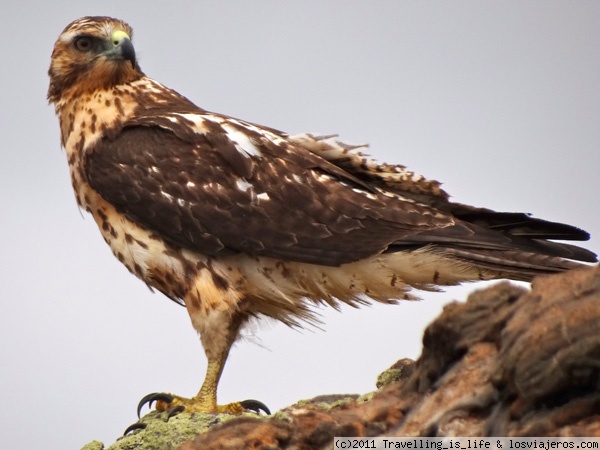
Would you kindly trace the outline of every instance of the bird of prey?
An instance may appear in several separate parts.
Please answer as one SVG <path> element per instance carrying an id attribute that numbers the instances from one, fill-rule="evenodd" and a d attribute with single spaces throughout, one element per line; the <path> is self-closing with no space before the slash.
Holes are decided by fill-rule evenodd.
<path id="1" fill-rule="evenodd" d="M 412 290 L 430 290 L 467 281 L 504 278 L 529 281 L 536 275 L 568 270 L 596 260 L 596 255 L 586 249 L 552 240 L 588 240 L 589 234 L 577 227 L 533 218 L 523 213 L 503 213 L 453 202 L 439 184 L 397 165 L 377 163 L 364 153 L 365 147 L 345 144 L 333 136 L 306 134 L 292 135 L 253 123 L 204 110 L 180 94 L 145 75 L 137 62 L 129 24 L 110 17 L 83 17 L 69 24 L 58 38 L 51 55 L 49 97 L 59 119 L 61 141 L 67 156 L 76 202 L 93 216 L 106 243 L 128 270 L 154 289 L 186 307 L 208 359 L 206 376 L 198 394 L 191 398 L 162 393 L 146 397 L 163 410 L 238 413 L 246 409 L 266 409 L 257 401 L 245 401 L 222 405 L 217 404 L 217 386 L 231 347 L 250 318 L 265 316 L 295 327 L 316 319 L 311 307 L 319 303 L 360 305 L 372 301 L 388 303 L 414 298 Z"/>

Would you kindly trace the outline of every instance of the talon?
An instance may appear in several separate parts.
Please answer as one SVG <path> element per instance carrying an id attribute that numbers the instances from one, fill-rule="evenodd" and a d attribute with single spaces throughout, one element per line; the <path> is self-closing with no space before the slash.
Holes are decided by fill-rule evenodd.
<path id="1" fill-rule="evenodd" d="M 156 401 L 160 401 L 170 403 L 175 399 L 172 395 L 164 393 L 152 393 L 143 397 L 138 404 L 137 413 L 139 419 L 140 417 L 141 410 L 146 403 L 148 404 L 151 409 L 152 403 Z"/>
<path id="2" fill-rule="evenodd" d="M 249 400 L 245 400 L 240 402 L 240 405 L 244 408 L 255 412 L 260 415 L 261 409 L 267 415 L 271 415 L 271 413 L 268 407 L 263 403 L 259 401 L 250 399 Z"/>
<path id="3" fill-rule="evenodd" d="M 167 418 L 166 422 L 167 421 L 172 417 L 184 411 L 185 410 L 185 406 L 181 405 L 179 405 L 172 408 L 168 411 Z"/>
<path id="4" fill-rule="evenodd" d="M 124 431 L 123 436 L 125 436 L 129 433 L 135 430 L 141 429 L 145 429 L 147 428 L 147 424 L 139 422 L 137 422 L 133 424 L 127 427 L 128 428 Z"/>

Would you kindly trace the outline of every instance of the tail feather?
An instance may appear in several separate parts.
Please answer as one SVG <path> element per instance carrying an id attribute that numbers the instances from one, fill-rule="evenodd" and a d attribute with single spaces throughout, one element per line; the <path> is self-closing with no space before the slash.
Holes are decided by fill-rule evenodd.
<path id="1" fill-rule="evenodd" d="M 589 233 L 574 226 L 533 218 L 523 213 L 497 213 L 493 211 L 461 206 L 463 212 L 455 215 L 460 219 L 455 226 L 443 229 L 428 230 L 408 236 L 403 240 L 395 242 L 388 250 L 392 252 L 415 249 L 430 245 L 435 253 L 458 260 L 491 273 L 494 278 L 506 278 L 522 281 L 529 281 L 537 275 L 555 273 L 583 266 L 583 263 L 597 263 L 597 256 L 594 252 L 572 244 L 552 241 L 551 239 L 582 241 L 589 239 Z M 470 213 L 463 213 L 468 209 Z"/>
<path id="2" fill-rule="evenodd" d="M 466 213 L 455 212 L 455 216 L 461 220 L 481 226 L 485 228 L 500 231 L 515 236 L 521 236 L 533 239 L 551 239 L 585 241 L 590 238 L 589 233 L 575 226 L 554 222 L 532 217 L 526 213 L 498 212 L 481 208 L 473 209 Z"/>
<path id="3" fill-rule="evenodd" d="M 451 257 L 466 262 L 475 266 L 493 271 L 497 273 L 497 278 L 506 278 L 521 281 L 531 281 L 534 277 L 539 275 L 556 273 L 585 266 L 584 264 L 563 258 L 544 254 L 528 252 L 519 250 L 508 250 L 500 251 L 496 250 L 474 249 L 446 248 L 437 247 L 435 251 L 440 253 L 447 257 Z"/>

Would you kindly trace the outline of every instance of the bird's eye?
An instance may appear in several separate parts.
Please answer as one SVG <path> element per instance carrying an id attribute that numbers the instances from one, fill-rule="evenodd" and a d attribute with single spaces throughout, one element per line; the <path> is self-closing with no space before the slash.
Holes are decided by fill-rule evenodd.
<path id="1" fill-rule="evenodd" d="M 74 44 L 76 49 L 82 52 L 86 52 L 92 49 L 93 46 L 92 39 L 88 37 L 80 37 L 75 40 Z"/>

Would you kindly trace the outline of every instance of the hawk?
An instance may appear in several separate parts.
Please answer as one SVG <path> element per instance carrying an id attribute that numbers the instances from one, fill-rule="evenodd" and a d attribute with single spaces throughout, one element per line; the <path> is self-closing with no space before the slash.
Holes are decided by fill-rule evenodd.
<path id="1" fill-rule="evenodd" d="M 258 401 L 244 401 L 218 406 L 217 386 L 231 347 L 250 318 L 265 316 L 295 327 L 316 319 L 311 307 L 319 303 L 360 305 L 372 301 L 388 303 L 414 298 L 411 289 L 431 290 L 468 281 L 504 278 L 529 281 L 538 274 L 558 272 L 596 261 L 596 255 L 586 249 L 552 240 L 586 241 L 590 235 L 577 227 L 533 218 L 523 213 L 503 213 L 453 202 L 437 181 L 424 178 L 400 165 L 380 164 L 364 154 L 365 147 L 345 144 L 332 136 L 308 134 L 293 135 L 200 108 L 185 97 L 142 73 L 132 43 L 132 29 L 126 22 L 108 17 L 83 17 L 69 24 L 60 35 L 52 51 L 48 97 L 59 117 L 61 142 L 67 156 L 76 202 L 93 216 L 106 243 L 130 272 L 172 300 L 185 306 L 203 346 L 208 362 L 205 379 L 197 395 L 190 399 L 170 394 L 152 394 L 143 401 L 157 400 L 157 409 L 238 413 L 245 409 L 267 409 Z"/>

